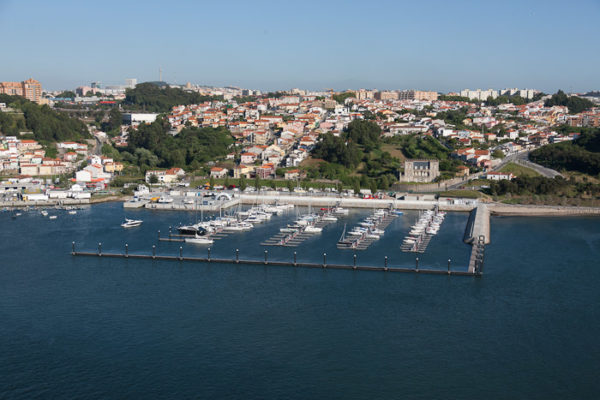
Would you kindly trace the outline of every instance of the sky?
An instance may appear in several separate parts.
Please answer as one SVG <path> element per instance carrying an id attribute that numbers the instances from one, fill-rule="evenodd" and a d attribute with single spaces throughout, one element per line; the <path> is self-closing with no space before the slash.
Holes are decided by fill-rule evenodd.
<path id="1" fill-rule="evenodd" d="M 137 78 L 139 82 L 157 80 L 159 67 L 166 82 L 222 86 L 228 85 L 265 90 L 300 88 L 314 90 L 333 89 L 415 89 L 448 92 L 468 88 L 532 88 L 550 93 L 560 89 L 576 92 L 600 89 L 600 0 L 542 1 L 535 0 L 475 1 L 458 0 L 396 1 L 369 0 L 230 1 L 127 1 L 60 1 L 0 0 L 0 81 L 20 81 L 34 76 L 48 90 L 70 89 L 99 80 L 106 85 L 124 84 L 125 78 Z"/>

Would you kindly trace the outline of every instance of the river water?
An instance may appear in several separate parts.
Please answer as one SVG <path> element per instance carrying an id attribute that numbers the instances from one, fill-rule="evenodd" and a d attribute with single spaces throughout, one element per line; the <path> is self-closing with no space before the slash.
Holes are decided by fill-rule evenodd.
<path id="1" fill-rule="evenodd" d="M 95 250 L 100 241 L 104 252 L 121 251 L 127 242 L 131 253 L 150 253 L 154 244 L 158 254 L 178 254 L 180 243 L 157 242 L 157 232 L 198 218 L 194 213 L 123 209 L 120 203 L 96 205 L 72 215 L 56 210 L 57 220 L 50 220 L 33 211 L 14 219 L 1 212 L 0 343 L 0 398 L 152 398 L 417 399 L 598 398 L 600 390 L 598 375 L 600 320 L 600 228 L 595 218 L 492 218 L 492 244 L 487 247 L 483 278 L 371 272 L 122 259 L 71 257 L 71 241 L 81 250 Z M 470 248 L 462 242 L 467 214 L 450 213 L 425 254 L 420 255 L 420 266 L 445 269 L 450 257 L 453 269 L 466 269 Z M 350 227 L 369 211 L 355 211 L 295 249 L 268 247 L 269 259 L 290 260 L 295 250 L 299 260 L 320 262 L 325 251 L 329 262 L 352 263 L 352 253 L 334 248 L 345 223 Z M 387 255 L 391 266 L 414 266 L 415 256 L 399 252 L 400 241 L 418 214 L 409 211 L 389 225 L 384 237 L 358 256 L 358 264 L 382 265 Z M 237 247 L 242 258 L 262 258 L 265 248 L 258 244 L 295 216 L 295 210 L 247 233 L 230 235 L 211 246 L 213 257 L 233 257 Z M 119 225 L 125 216 L 143 219 L 143 226 L 125 231 Z M 206 256 L 206 247 L 183 245 L 184 255 Z"/>

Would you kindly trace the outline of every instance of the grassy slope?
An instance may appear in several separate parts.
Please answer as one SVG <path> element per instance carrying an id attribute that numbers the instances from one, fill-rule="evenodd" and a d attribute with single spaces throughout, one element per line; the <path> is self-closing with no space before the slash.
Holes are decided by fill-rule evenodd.
<path id="1" fill-rule="evenodd" d="M 499 170 L 502 172 L 512 173 L 518 177 L 533 177 L 541 175 L 536 171 L 530 168 L 514 163 L 509 163 Z"/>

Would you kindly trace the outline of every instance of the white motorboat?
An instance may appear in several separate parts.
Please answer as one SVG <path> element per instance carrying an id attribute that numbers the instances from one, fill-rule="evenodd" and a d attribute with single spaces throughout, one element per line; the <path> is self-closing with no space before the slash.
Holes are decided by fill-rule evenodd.
<path id="1" fill-rule="evenodd" d="M 53 216 L 49 216 L 49 219 L 53 220 L 58 218 L 57 217 L 56 215 L 51 215 Z"/>
<path id="2" fill-rule="evenodd" d="M 332 215 L 326 215 L 321 218 L 323 221 L 336 222 L 338 220 L 337 217 L 336 217 Z"/>
<path id="3" fill-rule="evenodd" d="M 171 203 L 173 202 L 173 198 L 161 196 L 158 200 L 158 203 Z"/>
<path id="4" fill-rule="evenodd" d="M 364 234 L 367 231 L 365 230 L 360 230 L 355 228 L 355 229 L 352 230 L 348 232 L 348 235 L 356 236 L 360 236 Z"/>
<path id="5" fill-rule="evenodd" d="M 307 226 L 304 230 L 304 232 L 309 233 L 320 233 L 322 232 L 322 228 L 317 227 L 313 226 Z"/>
<path id="6" fill-rule="evenodd" d="M 48 212 L 46 210 L 42 210 L 41 213 L 44 217 L 48 216 Z"/>
<path id="7" fill-rule="evenodd" d="M 67 214 L 73 215 L 77 214 L 77 211 L 75 210 L 71 210 L 67 212 L 69 213 Z"/>
<path id="8" fill-rule="evenodd" d="M 200 244 L 205 245 L 214 243 L 214 240 L 213 240 L 208 237 L 205 237 L 196 235 L 192 238 L 185 238 L 185 243 Z"/>
<path id="9" fill-rule="evenodd" d="M 243 222 L 239 222 L 241 223 L 236 223 L 229 225 L 223 227 L 223 231 L 226 232 L 239 232 L 251 230 L 253 227 L 253 225 L 249 223 Z"/>
<path id="10" fill-rule="evenodd" d="M 124 222 L 121 225 L 121 227 L 125 228 L 129 228 L 136 227 L 140 226 L 143 222 L 142 220 L 135 220 L 126 218 Z M 50 218 L 52 219 L 52 215 Z"/>
<path id="11" fill-rule="evenodd" d="M 331 211 L 335 214 L 346 215 L 348 215 L 349 211 L 348 209 L 345 209 L 341 207 L 336 207 Z"/>

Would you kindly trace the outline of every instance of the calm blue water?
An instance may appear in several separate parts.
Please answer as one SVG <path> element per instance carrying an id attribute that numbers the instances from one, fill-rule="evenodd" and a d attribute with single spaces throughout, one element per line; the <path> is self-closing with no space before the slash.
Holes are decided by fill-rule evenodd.
<path id="1" fill-rule="evenodd" d="M 104 251 L 121 251 L 127 241 L 131 252 L 150 253 L 158 228 L 166 234 L 169 225 L 193 221 L 194 214 L 140 210 L 124 212 L 120 203 L 95 206 L 72 217 L 61 211 L 53 222 L 32 211 L 13 221 L 7 213 L 0 214 L 1 235 L 0 246 L 0 399 L 73 398 L 141 398 L 424 399 L 508 399 L 594 399 L 599 397 L 598 365 L 600 358 L 600 229 L 596 218 L 493 218 L 492 245 L 487 247 L 484 278 L 474 278 L 385 273 L 71 257 L 71 241 L 76 241 L 78 249 L 92 250 L 102 241 Z M 450 257 L 455 268 L 465 268 L 470 248 L 461 242 L 467 214 L 450 214 L 419 265 L 444 269 Z M 385 237 L 365 252 L 359 252 L 359 264 L 382 265 L 386 254 L 391 265 L 414 266 L 414 255 L 399 253 L 400 240 L 417 215 L 409 212 L 389 226 Z M 352 262 L 352 253 L 334 249 L 345 222 L 351 225 L 366 214 L 358 211 L 297 248 L 299 260 L 319 261 L 327 251 L 329 262 Z M 235 247 L 243 257 L 261 258 L 265 249 L 257 244 L 293 216 L 282 216 L 248 233 L 231 235 L 212 246 L 213 256 L 233 257 Z M 145 219 L 142 227 L 126 231 L 118 226 L 125 215 Z M 291 259 L 294 249 L 270 247 L 269 259 Z M 178 254 L 180 243 L 159 243 L 160 254 Z M 184 245 L 184 255 L 206 255 L 206 247 Z"/>

